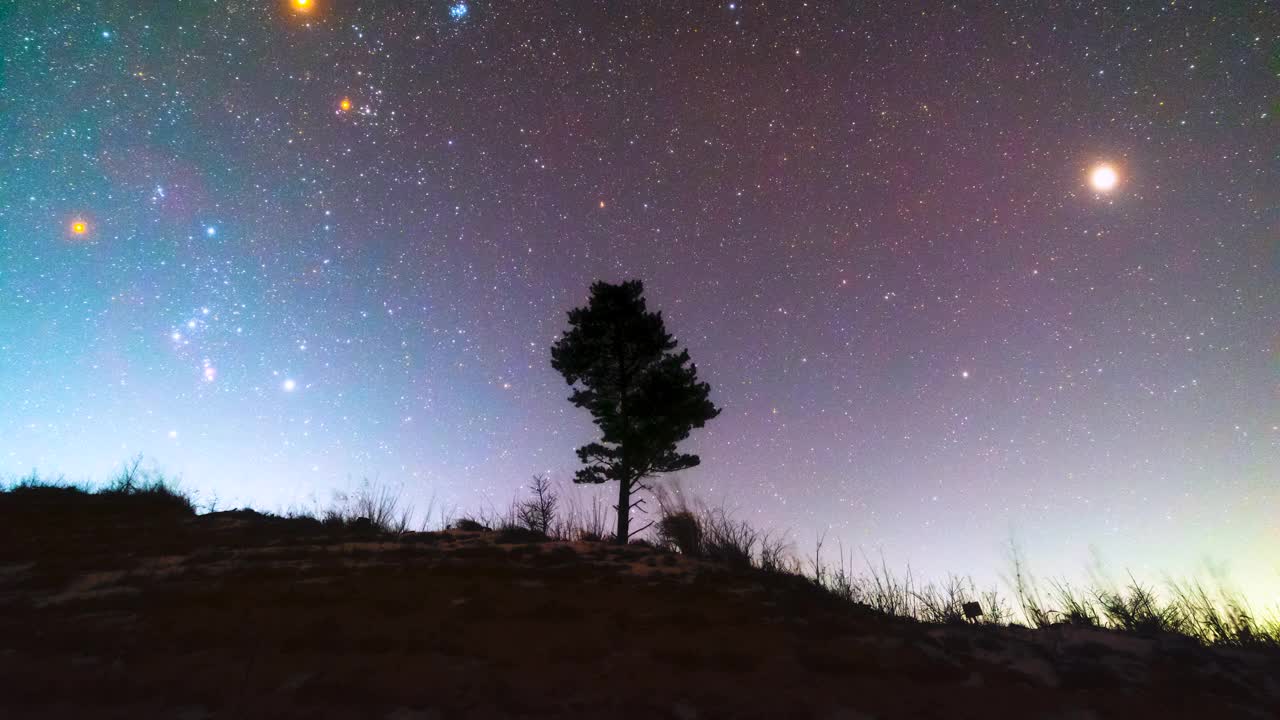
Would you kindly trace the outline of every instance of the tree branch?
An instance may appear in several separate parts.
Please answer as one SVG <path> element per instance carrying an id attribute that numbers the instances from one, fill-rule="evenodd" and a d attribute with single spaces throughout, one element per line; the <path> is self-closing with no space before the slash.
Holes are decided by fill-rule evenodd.
<path id="1" fill-rule="evenodd" d="M 641 532 L 642 532 L 650 527 L 654 524 L 654 521 L 650 521 L 638 529 L 629 533 L 627 538 L 628 540 L 632 537 Z"/>

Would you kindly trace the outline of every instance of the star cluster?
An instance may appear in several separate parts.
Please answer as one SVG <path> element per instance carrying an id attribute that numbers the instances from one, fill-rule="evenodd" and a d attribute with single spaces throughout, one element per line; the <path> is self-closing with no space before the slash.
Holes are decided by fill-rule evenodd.
<path id="1" fill-rule="evenodd" d="M 1280 166 L 1277 162 L 1277 10 L 1271 2 L 1130 5 L 780 2 L 508 3 L 232 0 L 147 6 L 53 1 L 17 4 L 0 25 L 7 74 L 0 123 L 0 473 L 42 469 L 95 478 L 139 450 L 226 500 L 280 508 L 367 475 L 462 508 L 505 503 L 534 471 L 567 480 L 592 429 L 548 364 L 548 348 L 592 280 L 640 277 L 725 411 L 690 443 L 704 465 L 683 475 L 684 487 L 766 527 L 788 528 L 802 547 L 823 531 L 933 577 L 951 572 L 998 573 L 1011 536 L 1045 574 L 1080 572 L 1094 553 L 1138 572 L 1197 572 L 1208 559 L 1260 592 L 1279 592 L 1280 415 Z"/>

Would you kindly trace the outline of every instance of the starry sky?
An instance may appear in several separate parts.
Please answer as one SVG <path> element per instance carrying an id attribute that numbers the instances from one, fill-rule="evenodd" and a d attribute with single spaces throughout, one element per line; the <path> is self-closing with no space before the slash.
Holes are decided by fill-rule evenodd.
<path id="1" fill-rule="evenodd" d="M 1096 562 L 1144 576 L 1220 572 L 1262 600 L 1280 596 L 1280 7 L 1262 0 L 1214 3 L 646 2 L 454 2 L 431 0 L 158 0 L 91 2 L 0 0 L 0 474 L 39 471 L 98 480 L 139 451 L 205 498 L 272 509 L 308 502 L 368 476 L 461 509 L 506 504 L 535 471 L 567 483 L 593 428 L 549 363 L 548 349 L 593 280 L 640 278 L 725 411 L 689 442 L 704 464 L 680 475 L 683 488 L 765 527 L 789 530 L 804 553 L 818 532 L 930 579 L 952 572 L 996 577 L 1014 538 L 1041 575 L 1079 576 Z"/>

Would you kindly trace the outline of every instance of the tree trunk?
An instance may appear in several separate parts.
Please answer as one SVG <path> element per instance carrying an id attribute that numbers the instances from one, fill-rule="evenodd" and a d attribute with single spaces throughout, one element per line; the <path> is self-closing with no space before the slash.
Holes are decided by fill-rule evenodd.
<path id="1" fill-rule="evenodd" d="M 619 481 L 619 494 L 617 508 L 617 520 L 616 543 L 620 545 L 626 545 L 629 538 L 629 514 L 631 503 L 630 499 L 631 483 L 630 479 L 624 478 Z"/>
<path id="2" fill-rule="evenodd" d="M 623 472 L 623 476 L 619 481 L 619 498 L 617 508 L 616 544 L 626 545 L 629 539 L 629 524 L 631 484 L 630 469 L 628 462 L 627 444 L 630 439 L 630 428 L 627 413 L 626 403 L 629 390 L 630 380 L 627 367 L 626 347 L 615 330 L 613 341 L 618 370 L 618 413 L 623 429 L 619 444 Z"/>

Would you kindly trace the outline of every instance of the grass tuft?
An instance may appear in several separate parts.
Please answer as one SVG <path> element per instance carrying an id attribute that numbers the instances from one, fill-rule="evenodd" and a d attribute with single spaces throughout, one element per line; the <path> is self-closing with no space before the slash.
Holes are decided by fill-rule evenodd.
<path id="1" fill-rule="evenodd" d="M 403 534 L 409 530 L 413 514 L 413 506 L 402 502 L 402 490 L 370 480 L 366 477 L 352 493 L 337 492 L 331 505 L 320 513 L 318 518 L 326 527 L 365 528 L 382 533 Z"/>

